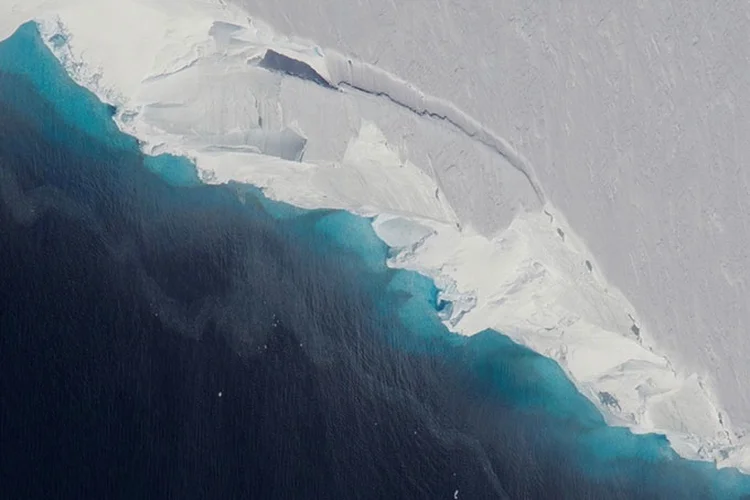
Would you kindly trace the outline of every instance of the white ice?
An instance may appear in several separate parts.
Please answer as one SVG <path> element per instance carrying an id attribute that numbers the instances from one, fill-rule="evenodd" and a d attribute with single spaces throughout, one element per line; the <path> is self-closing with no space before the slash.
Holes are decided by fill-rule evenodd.
<path id="1" fill-rule="evenodd" d="M 626 425 L 639 432 L 664 432 L 678 453 L 750 471 L 750 449 L 733 421 L 750 424 L 750 407 L 732 401 L 742 397 L 739 362 L 747 357 L 736 334 L 750 323 L 745 313 L 732 316 L 716 303 L 736 304 L 745 282 L 737 216 L 715 206 L 696 183 L 699 168 L 688 152 L 721 175 L 744 157 L 738 139 L 726 146 L 721 140 L 685 147 L 673 137 L 694 137 L 687 110 L 695 102 L 666 97 L 684 82 L 691 48 L 672 32 L 658 31 L 641 6 L 561 10 L 531 1 L 528 13 L 510 1 L 507 8 L 423 2 L 383 6 L 321 2 L 284 7 L 286 2 L 269 2 L 244 9 L 220 1 L 116 0 L 0 0 L 0 40 L 29 18 L 39 22 L 45 37 L 64 31 L 69 42 L 54 51 L 75 80 L 118 108 L 117 125 L 142 140 L 147 153 L 172 152 L 193 158 L 206 182 L 244 181 L 260 186 L 268 196 L 307 208 L 332 207 L 375 216 L 374 230 L 395 252 L 388 265 L 417 271 L 433 278 L 453 307 L 444 319 L 450 329 L 466 336 L 491 327 L 557 361 L 613 425 Z M 338 90 L 258 67 L 267 48 L 306 63 Z M 703 124 L 717 124 L 739 106 L 732 86 L 713 97 Z M 702 233 L 679 217 L 688 210 L 705 215 Z M 696 25 L 696 44 L 715 44 L 712 33 Z M 682 157 L 689 181 L 660 165 L 673 166 Z M 747 184 L 722 180 L 728 197 Z M 634 32 L 640 38 L 626 52 L 620 43 Z M 656 123 L 648 102 L 669 118 Z M 641 72 L 646 70 L 662 76 L 655 83 Z M 717 397 L 711 387 L 732 385 Z M 633 62 L 629 51 L 650 56 Z M 715 70 L 728 79 L 734 69 Z M 299 32 L 321 44 L 292 35 Z"/>

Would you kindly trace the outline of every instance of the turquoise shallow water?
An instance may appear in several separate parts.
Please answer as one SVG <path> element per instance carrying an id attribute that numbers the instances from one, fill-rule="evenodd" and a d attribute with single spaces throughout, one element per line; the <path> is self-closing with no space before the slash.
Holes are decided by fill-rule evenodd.
<path id="1" fill-rule="evenodd" d="M 112 490 L 130 498 L 156 495 L 285 498 L 451 498 L 457 489 L 463 498 L 738 498 L 750 492 L 748 476 L 677 457 L 662 435 L 635 436 L 626 429 L 608 427 L 596 408 L 573 386 L 557 364 L 490 330 L 466 339 L 450 333 L 439 321 L 436 287 L 419 274 L 386 268 L 388 249 L 375 235 L 369 220 L 339 211 L 307 211 L 267 199 L 252 185 L 203 186 L 191 162 L 171 156 L 143 157 L 135 139 L 120 133 L 112 120 L 113 110 L 73 83 L 44 45 L 34 24 L 27 24 L 0 45 L 0 172 L 3 235 L 0 260 L 5 276 L 0 305 L 2 388 L 2 477 L 25 497 L 44 496 L 54 491 L 74 492 L 77 483 L 111 497 Z M 27 487 L 20 477 L 47 477 Z"/>
<path id="2" fill-rule="evenodd" d="M 80 88 L 69 85 L 59 85 L 58 82 L 69 80 L 67 73 L 55 58 L 49 58 L 49 51 L 41 38 L 35 25 L 27 23 L 20 28 L 16 35 L 3 42 L 3 48 L 0 52 L 0 67 L 7 73 L 23 77 L 35 83 L 35 91 L 49 103 L 53 103 L 59 119 L 112 148 L 116 150 L 133 151 L 137 146 L 137 139 L 121 133 L 113 120 L 116 110 L 111 105 L 103 105 L 91 92 L 81 92 Z M 154 157 L 145 157 L 144 161 L 147 167 L 160 174 L 168 182 L 180 185 L 188 185 L 200 182 L 194 167 L 188 160 L 167 154 Z M 34 99 L 27 100 L 26 96 L 9 94 L 20 89 L 8 87 L 6 98 L 28 109 L 29 114 L 41 115 L 42 111 L 37 108 L 42 102 Z M 61 129 L 52 122 L 43 123 L 45 136 L 49 139 L 65 143 L 67 138 L 60 135 Z M 50 42 L 53 46 L 64 44 L 67 40 L 61 35 L 55 35 Z M 71 148 L 84 145 L 67 144 L 66 147 Z"/>

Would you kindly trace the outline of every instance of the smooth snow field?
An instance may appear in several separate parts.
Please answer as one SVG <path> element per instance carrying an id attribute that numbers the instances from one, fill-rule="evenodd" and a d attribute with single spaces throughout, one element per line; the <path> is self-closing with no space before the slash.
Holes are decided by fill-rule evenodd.
<path id="1" fill-rule="evenodd" d="M 341 264 L 353 275 L 372 276 L 365 293 L 372 294 L 384 273 L 396 272 L 384 291 L 415 296 L 396 314 L 409 334 L 388 341 L 412 355 L 425 349 L 415 332 L 440 332 L 439 358 L 449 367 L 460 359 L 495 391 L 509 390 L 502 405 L 527 405 L 544 414 L 554 447 L 568 445 L 577 463 L 600 481 L 610 481 L 606 466 L 620 456 L 666 467 L 665 480 L 642 494 L 658 497 L 679 487 L 719 498 L 750 492 L 748 477 L 718 467 L 750 472 L 750 396 L 744 389 L 750 354 L 743 341 L 750 319 L 745 293 L 750 261 L 746 251 L 747 151 L 742 142 L 748 80 L 750 6 L 602 3 L 498 2 L 312 3 L 137 0 L 59 0 L 22 2 L 0 1 L 0 49 L 22 25 L 41 39 L 38 59 L 0 50 L 0 71 L 35 82 L 35 95 L 52 104 L 61 122 L 118 151 L 140 150 L 144 166 L 176 189 L 251 189 L 246 195 L 302 240 L 309 237 L 326 252 L 353 251 L 364 264 Z M 486 352 L 528 352 L 539 353 L 523 367 L 541 380 L 539 401 L 502 382 L 519 364 L 484 370 Z M 50 82 L 53 65 L 93 94 L 72 107 L 78 91 Z M 303 213 L 333 210 L 308 236 Z M 82 109 L 103 109 L 108 104 L 111 117 L 91 119 Z M 680 478 L 694 476 L 710 486 L 694 491 Z M 14 220 L 35 220 L 36 215 L 11 210 Z M 327 364 L 322 343 L 310 357 Z M 562 423 L 598 430 L 579 435 Z M 643 474 L 640 463 L 620 473 L 627 476 Z M 505 476 L 496 470 L 497 497 Z M 484 468 L 497 467 L 489 451 Z"/>

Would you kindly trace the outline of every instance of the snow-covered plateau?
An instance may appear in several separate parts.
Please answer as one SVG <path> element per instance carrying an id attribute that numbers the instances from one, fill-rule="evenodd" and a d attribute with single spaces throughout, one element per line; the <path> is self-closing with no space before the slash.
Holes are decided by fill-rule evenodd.
<path id="1" fill-rule="evenodd" d="M 539 71 L 539 67 L 501 47 L 477 51 L 465 44 L 449 8 L 436 12 L 456 48 L 442 52 L 443 46 L 423 47 L 397 61 L 388 53 L 382 66 L 373 52 L 363 56 L 342 40 L 320 35 L 322 45 L 290 35 L 298 24 L 318 22 L 320 16 L 302 12 L 296 22 L 267 6 L 245 9 L 221 1 L 121 0 L 3 0 L 0 39 L 8 37 L 23 21 L 37 20 L 45 40 L 72 77 L 104 101 L 117 106 L 117 126 L 140 139 L 147 154 L 170 152 L 192 158 L 205 182 L 222 183 L 234 180 L 260 186 L 267 196 L 306 208 L 338 208 L 373 217 L 375 232 L 393 249 L 390 266 L 418 271 L 432 278 L 451 305 L 442 317 L 450 330 L 469 336 L 490 327 L 557 361 L 613 425 L 625 425 L 637 432 L 664 432 L 678 454 L 750 471 L 750 445 L 736 422 L 750 422 L 750 413 L 726 411 L 728 396 L 716 397 L 713 389 L 724 382 L 714 375 L 726 350 L 717 343 L 713 362 L 690 356 L 688 346 L 679 356 L 679 342 L 656 316 L 672 317 L 682 306 L 641 315 L 615 284 L 606 281 L 599 261 L 588 249 L 590 225 L 584 243 L 556 206 L 562 188 L 547 185 L 556 179 L 537 170 L 578 168 L 569 161 L 542 166 L 536 164 L 567 153 L 547 144 L 544 155 L 530 154 L 539 144 L 513 138 L 518 150 L 493 129 L 513 129 L 513 122 L 500 127 L 487 114 L 449 100 L 455 89 L 428 94 L 430 85 L 413 77 L 415 73 L 434 74 L 466 87 L 455 95 L 475 101 L 474 107 L 504 109 L 504 91 L 477 93 L 471 90 L 476 85 L 502 87 L 506 78 L 491 79 L 490 67 L 503 59 L 517 70 Z M 429 64 L 472 65 L 471 58 L 486 58 L 482 75 L 423 68 L 428 50 L 435 51 Z M 361 25 L 364 39 L 372 39 L 374 28 L 391 34 L 409 30 L 398 23 L 375 25 L 387 16 L 390 6 L 369 25 Z M 549 106 L 542 115 L 547 122 L 558 119 L 564 129 L 572 119 Z M 578 217 L 590 194 L 581 186 L 572 213 Z M 615 260 L 608 253 L 605 268 L 636 266 L 630 258 Z M 588 81 L 570 67 L 569 85 L 586 88 Z M 575 56 L 553 50 L 554 42 L 546 40 L 549 57 L 559 60 Z M 602 16 L 601 30 L 614 30 L 618 21 Z M 639 302 L 660 291 L 645 284 Z M 516 30 L 538 29 L 501 17 Z M 403 19 L 422 19 L 404 5 Z M 262 19 L 286 25 L 284 34 Z M 608 131 L 582 128 L 594 138 Z M 617 178 L 608 184 L 612 196 L 617 196 Z M 643 216 L 633 231 L 650 226 Z M 613 134 L 610 148 L 624 147 Z M 610 113 L 615 115 L 621 103 L 614 99 Z M 586 157 L 587 172 L 599 167 Z M 653 232 L 646 235 L 658 242 L 664 236 Z M 384 53 L 396 47 L 392 42 L 382 45 Z M 720 154 L 731 157 L 738 151 L 723 149 Z M 723 224 L 718 215 L 712 219 L 718 228 Z M 407 60 L 414 68 L 398 68 Z M 608 224 L 618 226 L 616 213 Z M 614 239 L 610 231 L 600 237 Z"/>

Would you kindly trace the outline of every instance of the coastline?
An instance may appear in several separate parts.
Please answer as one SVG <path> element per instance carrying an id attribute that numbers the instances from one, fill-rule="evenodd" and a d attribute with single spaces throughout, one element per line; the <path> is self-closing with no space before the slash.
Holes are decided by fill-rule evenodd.
<path id="1" fill-rule="evenodd" d="M 427 195 L 418 207 L 391 206 L 386 209 L 356 200 L 326 198 L 330 184 L 317 184 L 306 199 L 291 199 L 283 183 L 296 192 L 295 183 L 284 178 L 284 170 L 306 176 L 320 166 L 275 159 L 273 169 L 262 172 L 250 171 L 208 175 L 211 156 L 176 142 L 170 143 L 168 134 L 157 135 L 156 145 L 146 131 L 149 124 L 131 110 L 126 92 L 112 85 L 103 68 L 92 70 L 67 42 L 50 47 L 74 80 L 119 109 L 116 118 L 119 128 L 143 142 L 145 151 L 183 154 L 194 161 L 208 182 L 222 183 L 230 179 L 259 185 L 269 197 L 307 208 L 342 208 L 361 215 L 375 216 L 375 232 L 395 251 L 389 265 L 418 271 L 434 280 L 444 299 L 454 304 L 452 314 L 445 318 L 446 325 L 456 333 L 471 335 L 489 327 L 497 328 L 515 341 L 557 361 L 579 388 L 613 425 L 626 425 L 636 432 L 665 432 L 680 456 L 715 461 L 719 467 L 734 466 L 747 473 L 750 469 L 750 453 L 732 449 L 740 445 L 727 417 L 713 407 L 713 395 L 700 378 L 678 375 L 667 359 L 653 354 L 649 330 L 632 319 L 637 317 L 628 301 L 596 274 L 597 264 L 555 209 L 547 204 L 541 211 L 517 214 L 508 228 L 492 240 L 474 233 L 469 226 L 456 229 L 449 203 L 429 203 Z M 600 338 L 602 347 L 614 341 L 623 343 L 621 353 L 637 353 L 636 358 L 616 359 L 596 369 L 574 357 L 604 357 L 608 351 L 584 343 L 598 329 L 609 334 Z M 476 276 L 476 266 L 497 266 L 500 284 L 473 282 L 469 275 Z M 656 424 L 636 388 L 649 376 L 653 390 L 646 399 L 666 415 L 654 412 L 662 421 Z M 679 407 L 697 400 L 705 400 L 706 410 L 688 423 L 669 414 L 686 417 Z M 66 25 L 51 21 L 41 24 L 47 43 L 59 31 Z M 396 216 L 411 230 L 382 231 L 384 221 Z M 616 399 L 621 413 L 602 401 L 601 392 L 616 394 L 618 390 L 627 396 Z M 378 139 L 370 141 L 383 156 L 391 159 L 400 157 L 386 155 L 387 146 Z M 508 316 L 508 312 L 533 304 L 539 309 Z M 497 304 L 511 289 L 517 300 Z M 566 303 L 572 293 L 584 294 L 577 302 Z M 237 162 L 247 161 L 243 153 L 233 153 Z M 691 436 L 700 427 L 708 436 Z M 440 187 L 426 184 L 426 194 Z M 563 333 L 578 340 L 561 340 Z M 414 177 L 429 183 L 412 170 Z M 622 381 L 631 384 L 623 391 Z M 446 270 L 452 264 L 456 271 Z"/>

